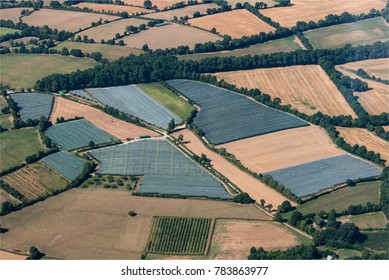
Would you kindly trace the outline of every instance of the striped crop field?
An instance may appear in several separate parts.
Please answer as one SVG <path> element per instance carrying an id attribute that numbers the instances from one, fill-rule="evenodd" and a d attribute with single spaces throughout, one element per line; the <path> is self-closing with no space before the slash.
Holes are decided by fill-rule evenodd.
<path id="1" fill-rule="evenodd" d="M 149 241 L 147 245 L 146 251 L 157 253 L 182 254 L 204 254 L 210 232 L 212 219 L 206 218 L 189 218 L 167 217 L 155 217 L 152 230 Z"/>
<path id="2" fill-rule="evenodd" d="M 90 100 L 94 100 L 91 97 L 82 90 L 75 90 L 71 91 L 71 93 L 79 97 L 86 98 L 84 99 Z"/>
<path id="3" fill-rule="evenodd" d="M 161 105 L 145 93 L 135 85 L 130 85 L 126 86 L 122 86 L 107 88 L 85 89 L 98 100 L 104 104 L 117 109 L 127 114 L 132 115 L 147 122 L 162 128 L 167 128 L 170 121 L 174 119 L 176 124 L 182 122 L 182 120 L 169 110 Z"/>
<path id="4" fill-rule="evenodd" d="M 61 175 L 71 181 L 80 175 L 84 168 L 84 164 L 82 160 L 72 155 L 61 151 L 44 157 L 41 161 L 49 167 L 54 170 Z"/>
<path id="5" fill-rule="evenodd" d="M 26 121 L 24 120 L 31 119 L 38 119 L 43 116 L 48 118 L 51 112 L 52 108 L 53 100 L 53 96 L 48 94 L 36 93 L 19 93 L 11 95 L 12 99 L 16 102 L 21 109 L 19 111 L 21 120 Z"/>
<path id="6" fill-rule="evenodd" d="M 67 150 L 72 150 L 84 147 L 90 146 L 90 142 L 93 141 L 95 145 L 102 144 L 112 142 L 118 140 L 117 138 L 98 128 L 85 119 L 76 120 L 60 123 L 50 127 L 46 132 L 50 139 L 57 145 Z"/>
<path id="7" fill-rule="evenodd" d="M 377 176 L 381 174 L 381 170 L 368 162 L 348 155 L 340 155 L 303 164 L 277 170 L 267 173 L 280 183 L 284 184 L 286 188 L 290 189 L 292 193 L 300 197 L 313 194 L 319 191 L 345 182 L 349 179 L 354 180 L 361 178 L 365 178 Z"/>
<path id="8" fill-rule="evenodd" d="M 91 151 L 90 154 L 100 162 L 100 166 L 97 172 L 102 174 L 125 175 L 144 175 L 138 192 L 146 194 L 154 194 L 191 197 L 206 197 L 213 198 L 230 199 L 231 197 L 218 181 L 190 159 L 184 155 L 170 143 L 164 140 L 144 140 L 127 143 L 127 144 L 107 147 Z"/>
<path id="9" fill-rule="evenodd" d="M 168 80 L 169 84 L 188 98 L 201 106 L 201 110 L 197 115 L 194 122 L 198 127 L 204 131 L 205 135 L 212 143 L 216 145 L 272 132 L 309 125 L 306 122 L 293 116 L 277 110 L 270 108 L 231 91 L 208 84 L 200 82 L 188 80 Z"/>

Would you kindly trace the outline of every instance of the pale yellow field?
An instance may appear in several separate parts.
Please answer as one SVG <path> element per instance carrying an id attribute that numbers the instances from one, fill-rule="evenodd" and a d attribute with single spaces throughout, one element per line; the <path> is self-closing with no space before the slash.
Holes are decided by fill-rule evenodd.
<path id="1" fill-rule="evenodd" d="M 347 63 L 342 65 L 345 68 L 350 69 L 356 71 L 360 68 L 361 68 L 367 72 L 370 76 L 376 76 L 376 78 L 380 78 L 382 79 L 389 80 L 389 58 L 378 58 L 380 59 L 375 59 L 365 60 Z"/>
<path id="2" fill-rule="evenodd" d="M 235 10 L 227 12 L 192 19 L 188 21 L 189 24 L 205 29 L 210 30 L 215 27 L 217 32 L 221 35 L 229 35 L 234 38 L 240 38 L 244 36 L 248 36 L 256 34 L 263 32 L 267 33 L 276 29 L 264 22 L 254 15 L 246 10 L 242 9 L 243 10 Z"/>
<path id="3" fill-rule="evenodd" d="M 172 6 L 174 4 L 180 2 L 182 2 L 182 0 L 153 0 L 155 1 L 151 1 L 153 5 L 153 6 L 157 6 L 158 9 L 161 9 Z M 139 6 L 143 7 L 144 3 L 144 0 L 121 0 L 126 4 L 137 6 Z M 184 2 L 186 2 L 185 0 Z"/>
<path id="4" fill-rule="evenodd" d="M 317 65 L 307 65 L 305 66 L 296 66 L 247 70 L 227 72 L 223 72 L 214 74 L 218 79 L 223 79 L 227 82 L 235 85 L 239 87 L 253 88 L 257 88 L 274 98 L 279 97 L 283 105 L 289 104 L 303 113 L 311 115 L 319 111 L 330 116 L 345 115 L 349 115 L 356 117 L 355 111 L 353 111 L 335 85 L 321 68 Z"/>
<path id="5" fill-rule="evenodd" d="M 21 255 L 14 253 L 9 252 L 1 250 L 0 251 L 0 260 L 26 260 L 27 256 L 25 255 Z"/>
<path id="6" fill-rule="evenodd" d="M 386 0 L 323 0 L 319 1 L 315 0 L 292 0 L 293 6 L 270 9 L 260 10 L 261 13 L 266 16 L 286 27 L 293 27 L 299 21 L 309 22 L 311 20 L 316 22 L 323 19 L 330 14 L 334 14 L 339 15 L 345 12 L 352 14 L 368 13 L 372 8 L 379 10 L 383 9 L 386 4 Z"/>
<path id="7" fill-rule="evenodd" d="M 179 20 L 182 17 L 187 16 L 192 19 L 194 13 L 198 11 L 202 14 L 206 14 L 206 10 L 210 8 L 219 8 L 219 6 L 213 3 L 209 3 L 211 4 L 194 5 L 188 6 L 183 8 L 170 10 L 169 11 L 159 12 L 147 15 L 147 17 L 159 19 L 170 20 L 172 20 L 175 15 Z"/>
<path id="8" fill-rule="evenodd" d="M 389 126 L 383 126 L 383 128 L 385 131 L 389 131 Z"/>
<path id="9" fill-rule="evenodd" d="M 255 172 L 264 173 L 279 169 L 297 165 L 334 156 L 345 154 L 345 152 L 334 145 L 326 133 L 320 127 L 314 126 L 307 126 L 263 135 L 232 142 L 218 146 L 218 148 L 223 147 L 230 153 L 234 155 L 246 167 Z"/>
<path id="10" fill-rule="evenodd" d="M 370 150 L 381 154 L 381 158 L 387 161 L 386 165 L 388 165 L 389 155 L 389 143 L 381 138 L 375 135 L 371 132 L 365 129 L 357 128 L 336 127 L 340 134 L 340 136 L 344 138 L 346 142 L 352 145 L 358 144 L 358 145 L 362 146 L 362 145 L 366 146 L 367 150 Z"/>
<path id="11" fill-rule="evenodd" d="M 147 13 L 151 11 L 149 10 L 138 7 L 121 5 L 105 4 L 83 2 L 72 6 L 82 8 L 88 8 L 93 10 L 96 11 L 115 12 L 113 13 L 122 12 L 126 12 L 130 15 L 141 13 Z"/>
<path id="12" fill-rule="evenodd" d="M 21 15 L 21 11 L 26 9 L 31 10 L 27 8 L 10 8 L 8 9 L 0 9 L 0 18 L 6 20 L 10 20 L 14 22 L 15 23 L 19 22 L 19 18 Z"/>

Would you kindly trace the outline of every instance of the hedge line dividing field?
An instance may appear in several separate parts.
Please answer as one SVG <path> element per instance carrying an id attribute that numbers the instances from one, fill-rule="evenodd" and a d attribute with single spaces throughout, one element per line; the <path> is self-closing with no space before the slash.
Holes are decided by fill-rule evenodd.
<path id="1" fill-rule="evenodd" d="M 10 96 L 18 105 L 21 109 L 19 110 L 20 118 L 24 121 L 28 119 L 38 119 L 43 116 L 48 118 L 51 112 L 53 103 L 53 96 L 48 94 L 36 93 L 17 93 Z"/>
<path id="2" fill-rule="evenodd" d="M 204 254 L 211 228 L 212 219 L 208 218 L 189 218 L 167 217 L 154 217 L 154 221 L 152 231 L 146 249 L 147 252 L 171 254 Z"/>
<path id="3" fill-rule="evenodd" d="M 71 181 L 75 179 L 80 175 L 84 168 L 84 164 L 82 160 L 70 154 L 61 151 L 56 153 L 55 153 L 48 156 L 44 157 L 41 161 L 49 167 L 57 172 L 66 178 Z"/>

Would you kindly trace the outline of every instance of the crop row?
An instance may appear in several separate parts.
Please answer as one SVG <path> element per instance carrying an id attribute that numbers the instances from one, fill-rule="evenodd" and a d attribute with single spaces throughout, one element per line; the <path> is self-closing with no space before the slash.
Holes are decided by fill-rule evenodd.
<path id="1" fill-rule="evenodd" d="M 53 96 L 48 94 L 36 93 L 18 93 L 11 95 L 12 99 L 16 102 L 21 109 L 19 110 L 21 120 L 26 121 L 24 120 L 31 119 L 38 119 L 43 116 L 48 118 L 51 112 L 53 101 Z"/>
<path id="2" fill-rule="evenodd" d="M 84 165 L 83 161 L 75 156 L 61 151 L 56 153 L 55 153 L 48 156 L 44 157 L 41 161 L 54 170 L 66 178 L 71 181 L 78 177 L 81 173 L 83 171 Z"/>
<path id="3" fill-rule="evenodd" d="M 91 97 L 82 90 L 74 90 L 70 92 L 75 95 L 89 100 L 94 100 Z"/>

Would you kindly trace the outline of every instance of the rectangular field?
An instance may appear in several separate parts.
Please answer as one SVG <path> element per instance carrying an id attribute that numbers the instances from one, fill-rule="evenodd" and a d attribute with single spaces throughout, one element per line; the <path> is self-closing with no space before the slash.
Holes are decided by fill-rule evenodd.
<path id="1" fill-rule="evenodd" d="M 213 3 L 209 3 L 211 4 L 190 5 L 183 8 L 160 12 L 154 13 L 147 15 L 147 17 L 158 19 L 169 20 L 173 20 L 174 17 L 177 17 L 179 19 L 186 16 L 189 18 L 192 18 L 194 13 L 199 11 L 201 15 L 206 15 L 206 10 L 208 9 L 219 8 L 219 6 Z"/>
<path id="2" fill-rule="evenodd" d="M 212 143 L 216 145 L 267 133 L 283 130 L 296 127 L 307 126 L 306 122 L 293 116 L 265 106 L 237 93 L 205 83 L 189 80 L 169 80 L 168 83 L 185 96 L 198 104 L 201 108 L 194 121 L 197 126 L 204 131 L 205 135 Z"/>
<path id="3" fill-rule="evenodd" d="M 216 28 L 216 31 L 221 35 L 228 35 L 234 38 L 240 38 L 244 36 L 248 36 L 257 34 L 261 32 L 267 33 L 275 31 L 275 28 L 271 26 L 264 22 L 256 16 L 244 9 L 238 9 L 240 10 L 235 10 L 202 17 L 192 19 L 187 22 L 191 25 L 199 27 L 204 29 L 211 30 L 212 28 Z"/>
<path id="4" fill-rule="evenodd" d="M 351 156 L 347 154 L 324 159 L 277 170 L 267 173 L 270 175 L 277 181 L 284 184 L 286 188 L 290 189 L 292 193 L 300 197 L 310 195 L 322 190 L 345 182 L 349 179 L 353 180 L 357 179 L 377 176 L 381 174 L 381 170 L 377 167 L 363 160 Z"/>
<path id="5" fill-rule="evenodd" d="M 73 5 L 73 7 L 77 7 L 83 9 L 83 8 L 87 8 L 91 9 L 95 11 L 101 11 L 117 13 L 120 12 L 127 12 L 130 16 L 135 14 L 148 13 L 151 11 L 149 10 L 138 7 L 122 5 L 107 4 L 91 3 L 86 2 L 82 2 L 75 5 Z"/>
<path id="6" fill-rule="evenodd" d="M 357 116 L 346 101 L 335 85 L 320 66 L 316 65 L 305 65 L 303 66 L 295 66 L 236 71 L 216 73 L 214 75 L 219 79 L 223 79 L 227 82 L 235 85 L 239 87 L 257 88 L 274 98 L 279 97 L 283 105 L 289 104 L 301 112 L 310 115 L 320 111 L 331 116 L 346 115 Z"/>
<path id="7" fill-rule="evenodd" d="M 367 247 L 368 247 L 373 250 L 378 251 L 386 251 L 386 254 L 388 254 L 389 242 L 389 234 L 388 229 L 384 231 L 368 232 L 364 232 L 365 235 L 367 235 L 367 240 L 362 244 Z"/>
<path id="8" fill-rule="evenodd" d="M 320 1 L 314 0 L 296 0 L 292 1 L 293 6 L 286 7 L 282 7 L 271 9 L 260 10 L 261 13 L 266 16 L 286 27 L 294 27 L 298 21 L 303 21 L 308 22 L 311 20 L 316 22 L 325 19 L 326 16 L 330 14 L 339 15 L 345 12 L 352 14 L 368 13 L 372 8 L 379 10 L 383 9 L 387 1 L 383 0 L 325 0 Z"/>
<path id="9" fill-rule="evenodd" d="M 224 144 L 217 147 L 218 148 L 224 147 L 228 152 L 232 154 L 245 166 L 251 170 L 258 173 L 262 173 L 287 167 L 301 164 L 334 156 L 345 154 L 345 152 L 334 145 L 326 133 L 320 127 L 312 126 L 307 126 L 268 134 L 249 138 Z"/>
<path id="10" fill-rule="evenodd" d="M 17 106 L 21 108 L 19 112 L 21 120 L 26 121 L 24 120 L 31 119 L 38 119 L 43 116 L 49 118 L 52 109 L 53 101 L 53 97 L 51 94 L 33 93 L 19 93 L 15 94 L 11 94 L 11 98 L 19 105 Z"/>
<path id="11" fill-rule="evenodd" d="M 149 241 L 146 248 L 146 251 L 156 253 L 181 254 L 204 254 L 210 233 L 212 219 L 206 218 L 189 218 L 167 217 L 155 217 Z"/>
<path id="12" fill-rule="evenodd" d="M 130 85 L 126 86 L 122 86 L 107 88 L 85 89 L 97 99 L 104 104 L 117 109 L 123 112 L 134 116 L 147 122 L 162 128 L 167 128 L 170 121 L 174 119 L 176 124 L 180 123 L 183 121 L 166 108 L 159 104 L 140 89 L 134 85 Z"/>
<path id="13" fill-rule="evenodd" d="M 344 24 L 322 28 L 304 32 L 304 35 L 309 41 L 314 48 L 323 49 L 330 48 L 340 48 L 346 44 L 350 44 L 354 46 L 372 44 L 377 41 L 387 41 L 389 37 L 389 26 L 382 17 L 377 18 L 368 19 L 352 23 Z"/>
<path id="14" fill-rule="evenodd" d="M 56 153 L 48 155 L 49 156 L 44 157 L 41 161 L 49 167 L 67 179 L 71 181 L 75 179 L 76 177 L 80 175 L 83 170 L 84 164 L 82 160 L 75 156 L 61 151 Z"/>
<path id="15" fill-rule="evenodd" d="M 347 68 L 345 69 L 356 71 L 361 68 L 367 72 L 370 76 L 383 79 L 384 80 L 389 80 L 389 73 L 388 68 L 389 62 L 389 58 L 377 58 L 379 59 L 374 59 L 364 60 L 347 63 L 342 65 L 342 67 Z"/>
<path id="16" fill-rule="evenodd" d="M 374 212 L 372 213 L 368 213 L 349 217 L 349 218 L 355 225 L 361 229 L 365 229 L 372 228 L 380 229 L 387 228 L 387 224 L 388 222 L 385 216 L 382 212 Z"/>

